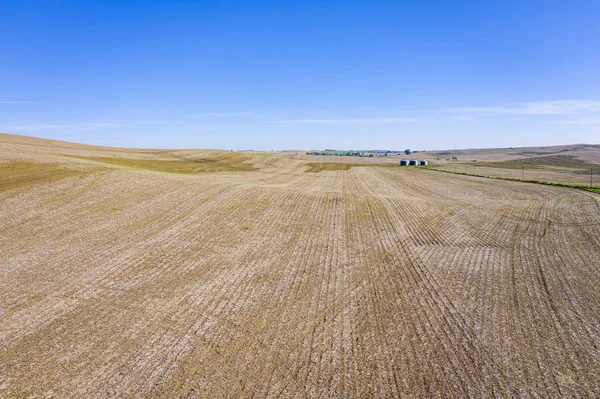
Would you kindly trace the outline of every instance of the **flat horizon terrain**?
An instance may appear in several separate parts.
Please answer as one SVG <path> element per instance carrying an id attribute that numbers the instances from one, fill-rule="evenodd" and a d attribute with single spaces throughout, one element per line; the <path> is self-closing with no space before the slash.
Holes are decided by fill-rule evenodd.
<path id="1" fill-rule="evenodd" d="M 236 397 L 600 397 L 600 195 L 581 190 L 450 174 L 432 170 L 395 166 L 399 158 L 320 157 L 291 152 L 236 152 L 212 150 L 119 149 L 0 134 L 0 397 L 64 398 L 131 397 L 155 398 Z M 515 149 L 417 154 L 441 168 L 464 168 L 443 158 L 457 155 L 460 160 L 486 162 L 489 170 L 543 173 L 553 179 L 558 168 L 578 169 L 600 164 L 597 146 L 562 146 L 524 150 L 515 155 Z"/>

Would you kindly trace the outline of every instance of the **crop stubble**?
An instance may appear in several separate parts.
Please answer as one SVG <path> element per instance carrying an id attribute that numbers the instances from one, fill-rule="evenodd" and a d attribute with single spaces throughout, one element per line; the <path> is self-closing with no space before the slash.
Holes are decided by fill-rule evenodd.
<path id="1" fill-rule="evenodd" d="M 0 186 L 0 397 L 236 397 L 497 396 L 599 397 L 600 208 L 594 194 L 559 188 L 444 174 L 431 171 L 372 166 L 307 173 L 306 161 L 283 155 L 252 158 L 250 170 L 182 175 L 116 167 L 68 157 L 63 162 L 76 173 L 44 180 L 43 166 L 32 166 L 38 178 L 16 185 L 13 172 L 0 175 L 13 183 Z M 20 162 L 33 162 L 42 155 L 26 154 Z"/>

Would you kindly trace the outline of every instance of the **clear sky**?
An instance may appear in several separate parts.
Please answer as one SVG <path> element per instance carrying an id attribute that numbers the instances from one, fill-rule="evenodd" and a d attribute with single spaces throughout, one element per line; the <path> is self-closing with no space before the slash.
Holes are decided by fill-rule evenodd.
<path id="1" fill-rule="evenodd" d="M 0 0 L 0 131 L 93 144 L 134 147 L 250 149 L 431 149 L 541 145 L 600 142 L 600 1 L 557 0 L 395 1 L 110 1 L 57 1 Z"/>

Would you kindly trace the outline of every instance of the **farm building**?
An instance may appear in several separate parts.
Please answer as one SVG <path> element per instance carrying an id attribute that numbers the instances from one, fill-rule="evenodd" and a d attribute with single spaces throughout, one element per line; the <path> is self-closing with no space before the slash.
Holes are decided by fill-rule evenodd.
<path id="1" fill-rule="evenodd" d="M 406 159 L 402 159 L 400 162 L 400 166 L 407 166 L 408 164 L 408 160 Z"/>
<path id="2" fill-rule="evenodd" d="M 419 164 L 422 166 L 426 166 L 428 165 L 428 161 L 426 160 L 421 160 Z"/>
<path id="3" fill-rule="evenodd" d="M 409 165 L 411 166 L 415 166 L 418 165 L 417 161 L 416 159 L 412 159 L 409 161 Z"/>

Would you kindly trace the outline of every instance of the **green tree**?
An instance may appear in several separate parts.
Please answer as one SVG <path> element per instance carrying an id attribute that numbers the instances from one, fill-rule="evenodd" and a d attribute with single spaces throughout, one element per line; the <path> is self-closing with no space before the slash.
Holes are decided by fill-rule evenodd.
<path id="1" fill-rule="evenodd" d="M 413 152 L 409 149 L 407 149 L 404 151 L 406 155 L 409 155 Z"/>

